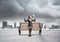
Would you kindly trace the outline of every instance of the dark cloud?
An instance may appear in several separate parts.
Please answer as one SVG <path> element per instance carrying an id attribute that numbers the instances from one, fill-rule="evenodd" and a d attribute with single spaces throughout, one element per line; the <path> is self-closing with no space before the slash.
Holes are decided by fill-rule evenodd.
<path id="1" fill-rule="evenodd" d="M 16 0 L 22 7 L 26 8 L 26 7 L 31 0 Z"/>
<path id="2" fill-rule="evenodd" d="M 37 2 L 41 8 L 42 7 L 43 7 L 48 4 L 48 0 L 38 0 Z"/>
<path id="3" fill-rule="evenodd" d="M 16 16 L 20 14 L 21 15 L 22 15 L 23 9 L 19 4 L 17 1 L 13 0 L 0 0 L 0 18 L 3 19 L 16 18 Z"/>
<path id="4" fill-rule="evenodd" d="M 4 20 L 4 19 L 10 19 L 10 20 L 18 19 L 18 18 L 24 18 L 30 15 L 35 14 L 37 18 L 39 18 L 39 19 L 43 19 L 43 21 L 45 21 L 45 22 L 53 22 L 56 21 L 58 19 L 60 20 L 60 16 L 54 16 L 54 15 L 53 16 L 52 15 L 50 15 L 50 13 L 45 13 L 43 12 L 43 14 L 42 13 L 40 13 L 40 11 L 39 12 L 35 11 L 35 10 L 38 10 L 41 9 L 40 7 L 43 7 L 42 9 L 46 6 L 47 6 L 48 3 L 48 0 L 43 1 L 43 0 L 0 0 L 0 20 Z M 54 2 L 53 3 L 54 5 L 60 5 L 60 0 L 54 0 Z M 33 8 L 32 7 L 31 8 L 27 6 L 32 5 L 33 6 Z M 36 7 L 34 7 L 33 5 L 35 5 Z M 37 1 L 34 3 L 34 1 Z M 34 4 L 32 5 L 32 4 Z M 49 8 L 47 7 L 47 8 Z M 35 8 L 33 9 L 33 8 Z M 34 10 L 34 12 L 33 11 Z M 51 8 L 51 7 L 50 7 Z M 53 13 L 53 12 L 52 13 Z"/>
<path id="5" fill-rule="evenodd" d="M 54 0 L 54 4 L 53 2 L 54 5 L 59 5 L 60 7 L 60 0 Z"/>
<path id="6" fill-rule="evenodd" d="M 47 13 L 48 14 L 44 13 L 46 14 L 39 13 L 39 15 L 37 12 L 36 16 L 37 18 L 48 19 L 53 20 L 60 19 L 60 16 L 54 16 L 50 15 Z"/>
<path id="7" fill-rule="evenodd" d="M 48 13 L 43 13 L 45 14 L 39 13 L 34 14 L 36 15 L 36 18 L 43 19 L 44 22 L 49 23 L 53 22 L 60 21 L 60 16 L 55 16 L 51 15 Z"/>

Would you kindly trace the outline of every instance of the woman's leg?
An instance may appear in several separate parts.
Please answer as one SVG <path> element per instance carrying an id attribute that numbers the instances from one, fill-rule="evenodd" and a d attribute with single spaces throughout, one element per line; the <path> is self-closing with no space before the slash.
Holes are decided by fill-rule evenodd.
<path id="1" fill-rule="evenodd" d="M 31 36 L 32 28 L 29 28 L 29 36 Z"/>

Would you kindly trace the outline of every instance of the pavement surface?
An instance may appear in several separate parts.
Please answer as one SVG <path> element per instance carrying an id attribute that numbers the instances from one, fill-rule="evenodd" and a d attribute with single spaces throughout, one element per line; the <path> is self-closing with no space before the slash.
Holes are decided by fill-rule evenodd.
<path id="1" fill-rule="evenodd" d="M 0 32 L 0 42 L 60 42 L 60 30 L 43 30 L 40 36 L 38 32 L 39 31 L 32 31 L 32 36 L 30 38 L 28 35 L 28 31 L 22 31 L 22 33 L 19 37 L 18 32 L 18 30 L 16 29 L 6 29 L 8 30 L 4 29 L 1 29 Z"/>

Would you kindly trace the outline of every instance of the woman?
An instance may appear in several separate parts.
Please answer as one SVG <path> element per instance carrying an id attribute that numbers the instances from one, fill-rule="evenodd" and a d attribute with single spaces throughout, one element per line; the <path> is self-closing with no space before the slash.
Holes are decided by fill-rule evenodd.
<path id="1" fill-rule="evenodd" d="M 26 21 L 24 18 L 25 22 L 28 22 L 28 26 L 29 32 L 29 36 L 31 36 L 32 26 L 32 21 L 36 21 L 32 19 L 34 18 L 32 16 L 28 16 L 28 19 Z"/>

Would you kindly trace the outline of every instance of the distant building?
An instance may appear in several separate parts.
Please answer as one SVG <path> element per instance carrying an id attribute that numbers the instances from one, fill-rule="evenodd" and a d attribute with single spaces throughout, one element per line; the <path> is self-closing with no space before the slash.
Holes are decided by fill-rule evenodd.
<path id="1" fill-rule="evenodd" d="M 48 28 L 46 26 L 46 25 L 44 25 L 44 29 Z"/>
<path id="2" fill-rule="evenodd" d="M 56 29 L 60 28 L 60 26 L 58 25 L 52 25 L 51 29 Z"/>
<path id="3" fill-rule="evenodd" d="M 11 28 L 12 28 L 12 25 L 9 25 L 6 27 Z"/>
<path id="4" fill-rule="evenodd" d="M 43 23 L 40 23 L 41 28 L 43 28 Z"/>
<path id="5" fill-rule="evenodd" d="M 7 21 L 3 21 L 2 25 L 3 23 L 3 28 L 6 27 L 7 27 Z"/>
<path id="6" fill-rule="evenodd" d="M 16 21 L 14 24 L 14 28 L 16 28 Z"/>

